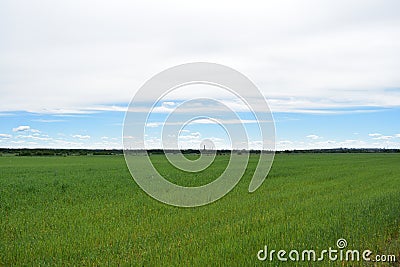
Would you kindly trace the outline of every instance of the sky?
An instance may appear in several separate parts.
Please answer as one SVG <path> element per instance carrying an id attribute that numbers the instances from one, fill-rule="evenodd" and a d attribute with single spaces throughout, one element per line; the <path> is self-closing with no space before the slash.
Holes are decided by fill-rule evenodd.
<path id="1" fill-rule="evenodd" d="M 15 148 L 122 148 L 122 136 L 125 113 L 134 95 L 145 82 L 158 73 L 168 68 L 190 62 L 212 62 L 229 66 L 244 74 L 256 85 L 267 100 L 275 122 L 275 140 L 277 150 L 349 147 L 400 148 L 400 2 L 383 0 L 311 1 L 104 1 L 0 1 L 0 147 Z M 260 142 L 253 118 L 243 111 L 237 99 L 225 95 L 212 87 L 189 87 L 179 93 L 167 95 L 155 103 L 155 111 L 146 127 L 146 144 L 150 147 L 160 147 L 161 120 L 185 99 L 204 96 L 222 99 L 229 106 L 236 107 L 248 132 L 250 148 L 259 148 Z M 218 148 L 231 148 L 232 144 L 224 128 L 212 121 L 204 118 L 182 126 L 178 140 L 181 148 L 197 148 L 205 138 L 212 140 Z M 239 123 L 225 117 L 224 123 L 229 125 Z"/>

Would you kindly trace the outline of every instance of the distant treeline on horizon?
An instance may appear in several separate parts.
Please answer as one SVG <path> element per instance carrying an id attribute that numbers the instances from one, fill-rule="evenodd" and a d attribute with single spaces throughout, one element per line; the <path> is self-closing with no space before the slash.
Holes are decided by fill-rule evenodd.
<path id="1" fill-rule="evenodd" d="M 20 149 L 4 148 L 0 148 L 0 156 L 5 156 L 9 155 L 18 156 L 67 156 L 90 155 L 123 155 L 124 151 L 121 149 L 34 149 L 24 148 Z M 363 148 L 334 148 L 332 149 L 319 149 L 297 150 L 289 150 L 275 151 L 275 153 L 280 154 L 303 153 L 400 153 L 400 149 Z M 223 155 L 232 153 L 241 153 L 260 154 L 262 150 L 215 150 L 213 151 L 209 150 L 183 149 L 185 150 L 180 150 L 181 153 L 186 154 L 215 153 L 219 155 Z M 152 155 L 170 153 L 178 153 L 178 150 L 149 149 L 151 150 L 126 150 L 127 153 L 138 154 L 142 154 L 145 152 Z M 272 153 L 272 151 L 263 151 L 268 153 Z"/>

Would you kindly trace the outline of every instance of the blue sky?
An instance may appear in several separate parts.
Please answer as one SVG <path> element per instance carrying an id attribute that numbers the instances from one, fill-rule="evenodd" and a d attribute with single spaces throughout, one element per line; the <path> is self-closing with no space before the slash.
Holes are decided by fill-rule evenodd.
<path id="1" fill-rule="evenodd" d="M 36 2 L 9 1 L 0 2 L 0 147 L 99 148 L 122 148 L 122 130 L 126 108 L 138 89 L 154 75 L 170 67 L 189 62 L 214 62 L 234 68 L 251 79 L 268 101 L 275 120 L 277 149 L 290 149 L 356 147 L 400 148 L 400 8 L 399 1 L 263 1 L 234 2 L 230 1 L 204 1 L 197 3 L 142 1 L 78 1 L 58 2 L 47 0 Z M 146 127 L 148 146 L 157 146 L 159 141 L 160 121 L 183 96 L 188 98 L 209 96 L 224 99 L 224 94 L 207 88 L 191 88 L 159 101 L 158 106 L 161 115 L 154 114 L 154 122 Z M 212 139 L 219 148 L 230 147 L 226 134 L 221 127 L 202 121 L 185 126 L 179 138 L 181 147 L 198 147 L 203 138 Z M 249 144 L 251 148 L 259 147 L 260 138 L 249 114 L 241 112 L 241 120 L 249 120 L 245 124 L 250 136 Z M 240 108 L 234 100 L 231 105 Z"/>
<path id="2" fill-rule="evenodd" d="M 350 110 L 339 114 L 311 114 L 289 113 L 274 113 L 276 129 L 276 149 L 309 148 L 354 147 L 400 148 L 400 131 L 398 121 L 400 109 L 392 108 L 370 112 L 369 111 L 354 113 Z M 95 113 L 74 115 L 40 114 L 25 112 L 19 112 L 1 113 L 0 142 L 0 147 L 31 147 L 72 148 L 122 148 L 122 126 L 125 113 L 120 111 L 100 111 Z M 200 124 L 186 126 L 182 135 L 192 136 L 192 147 L 197 148 L 201 139 L 214 137 L 226 140 L 227 136 L 219 127 L 214 127 Z M 148 132 L 151 137 L 159 137 L 161 132 L 150 126 Z M 225 145 L 230 143 L 220 141 Z"/>

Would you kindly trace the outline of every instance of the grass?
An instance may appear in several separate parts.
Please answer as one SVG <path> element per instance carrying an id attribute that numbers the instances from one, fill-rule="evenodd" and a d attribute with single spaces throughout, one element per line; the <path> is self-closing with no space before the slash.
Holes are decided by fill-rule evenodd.
<path id="1" fill-rule="evenodd" d="M 261 262 L 257 260 L 257 252 L 266 245 L 271 249 L 297 250 L 310 249 L 320 250 L 336 247 L 336 239 L 343 238 L 347 239 L 349 249 L 370 249 L 376 254 L 395 254 L 400 260 L 400 154 L 279 154 L 276 158 L 268 178 L 256 192 L 249 194 L 247 190 L 257 158 L 252 156 L 246 173 L 240 182 L 227 196 L 212 204 L 197 208 L 178 208 L 159 203 L 144 193 L 132 179 L 122 156 L 22 157 L 0 157 L 0 265 L 113 265 L 176 266 L 251 266 L 258 265 L 343 266 L 342 262 L 314 262 L 282 263 L 276 260 Z M 220 155 L 210 169 L 198 174 L 185 174 L 171 167 L 162 156 L 153 156 L 153 160 L 158 169 L 172 181 L 191 185 L 210 180 L 223 169 L 228 158 Z M 351 266 L 361 266 L 366 263 L 354 262 Z"/>

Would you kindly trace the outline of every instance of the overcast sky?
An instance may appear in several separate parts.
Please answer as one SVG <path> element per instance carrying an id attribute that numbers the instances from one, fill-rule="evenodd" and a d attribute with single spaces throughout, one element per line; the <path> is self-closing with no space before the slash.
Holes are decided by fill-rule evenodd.
<path id="1" fill-rule="evenodd" d="M 35 1 L 5 0 L 0 2 L 0 114 L 3 124 L 0 134 L 14 136 L 12 129 L 21 126 L 29 126 L 34 130 L 31 117 L 22 121 L 21 116 L 38 115 L 76 114 L 114 110 L 122 113 L 135 93 L 145 81 L 164 69 L 183 63 L 200 61 L 213 62 L 229 66 L 247 75 L 259 88 L 268 100 L 272 111 L 277 114 L 292 114 L 295 118 L 299 114 L 312 114 L 364 112 L 380 112 L 391 109 L 391 125 L 398 123 L 400 100 L 400 2 L 383 0 L 331 1 L 119 1 Z M 365 135 L 391 130 L 392 142 L 400 131 L 399 126 L 386 126 L 381 129 L 365 130 Z M 318 140 L 307 136 L 318 135 L 318 125 L 313 125 L 302 135 L 308 140 Z M 292 137 L 277 125 L 281 141 L 300 142 L 299 140 L 285 140 Z M 71 135 L 85 136 L 90 129 L 77 129 Z M 355 139 L 351 137 L 341 137 L 342 141 Z M 57 121 L 52 117 L 38 120 Z M 120 135 L 120 125 L 113 135 Z M 12 119 L 8 118 L 11 114 L 19 114 Z M 384 137 L 390 134 L 380 133 Z"/>

